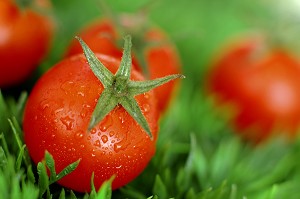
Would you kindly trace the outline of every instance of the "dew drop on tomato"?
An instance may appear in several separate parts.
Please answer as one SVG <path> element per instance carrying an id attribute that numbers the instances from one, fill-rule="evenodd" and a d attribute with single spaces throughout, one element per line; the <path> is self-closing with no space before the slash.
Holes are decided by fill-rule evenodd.
<path id="1" fill-rule="evenodd" d="M 80 90 L 78 93 L 77 91 L 77 95 L 83 97 L 86 95 L 82 92 Z"/>
<path id="2" fill-rule="evenodd" d="M 50 106 L 47 99 L 46 99 L 40 102 L 40 104 L 39 109 L 43 111 L 47 108 L 51 107 Z"/>
<path id="3" fill-rule="evenodd" d="M 101 139 L 103 143 L 106 143 L 108 141 L 108 137 L 106 135 L 102 135 L 104 136 L 101 136 Z"/>
<path id="4" fill-rule="evenodd" d="M 110 137 L 113 137 L 115 135 L 115 131 L 110 131 L 109 134 Z"/>
<path id="5" fill-rule="evenodd" d="M 71 90 L 73 90 L 74 86 L 74 82 L 72 81 L 68 81 L 64 82 L 63 85 L 62 83 L 60 87 L 66 94 Z"/>
<path id="6" fill-rule="evenodd" d="M 103 132 L 107 130 L 113 125 L 113 121 L 110 115 L 107 115 L 104 119 L 100 126 L 100 130 Z"/>
<path id="7" fill-rule="evenodd" d="M 77 133 L 76 131 L 75 138 L 78 139 L 82 139 L 84 135 L 82 131 L 78 131 Z"/>
<path id="8" fill-rule="evenodd" d="M 97 131 L 97 129 L 96 128 L 92 128 L 90 132 L 91 134 L 95 134 Z"/>
<path id="9" fill-rule="evenodd" d="M 129 143 L 124 143 L 124 140 L 123 140 L 119 142 L 114 144 L 114 151 L 117 153 L 121 151 L 122 150 L 124 150 L 128 147 Z"/>
<path id="10" fill-rule="evenodd" d="M 94 144 L 94 146 L 100 147 L 101 145 L 99 140 L 96 140 Z"/>
<path id="11" fill-rule="evenodd" d="M 60 119 L 63 124 L 63 126 L 64 124 L 67 130 L 72 130 L 74 125 L 74 121 L 76 121 L 68 116 L 64 117 L 63 117 Z"/>
<path id="12" fill-rule="evenodd" d="M 148 104 L 144 104 L 142 107 L 144 112 L 146 113 L 150 111 L 150 105 Z"/>
<path id="13" fill-rule="evenodd" d="M 149 99 L 149 94 L 148 93 L 144 93 L 144 97 L 145 99 Z"/>

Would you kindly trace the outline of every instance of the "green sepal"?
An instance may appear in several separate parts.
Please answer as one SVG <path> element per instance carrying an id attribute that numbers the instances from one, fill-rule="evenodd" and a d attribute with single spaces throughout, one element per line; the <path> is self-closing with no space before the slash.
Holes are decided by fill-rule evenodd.
<path id="1" fill-rule="evenodd" d="M 100 80 L 104 87 L 105 88 L 109 87 L 113 82 L 113 76 L 114 76 L 100 61 L 93 52 L 81 38 L 77 37 L 75 37 L 80 43 L 83 48 L 84 54 L 88 62 L 91 69 L 96 77 Z"/>
<path id="2" fill-rule="evenodd" d="M 118 103 L 118 101 L 117 100 L 109 90 L 104 90 L 101 95 L 95 108 L 91 118 L 90 121 L 89 125 L 88 130 L 90 130 L 105 117 L 108 113 L 112 111 Z"/>
<path id="3" fill-rule="evenodd" d="M 82 47 L 87 60 L 91 69 L 95 75 L 104 86 L 104 90 L 100 96 L 98 100 L 95 108 L 92 115 L 88 126 L 88 130 L 92 129 L 95 125 L 99 123 L 104 117 L 118 105 L 122 105 L 125 109 L 145 131 L 152 139 L 152 134 L 149 126 L 147 121 L 134 97 L 135 96 L 149 91 L 152 89 L 177 78 L 184 78 L 184 76 L 179 74 L 175 75 L 171 75 L 153 80 L 141 81 L 131 81 L 130 78 L 132 62 L 131 53 L 131 49 L 132 45 L 131 40 L 131 36 L 128 35 L 124 37 L 125 41 L 123 55 L 120 64 L 120 66 L 115 75 L 110 72 L 101 62 L 87 45 L 80 37 L 76 37 L 79 41 Z"/>

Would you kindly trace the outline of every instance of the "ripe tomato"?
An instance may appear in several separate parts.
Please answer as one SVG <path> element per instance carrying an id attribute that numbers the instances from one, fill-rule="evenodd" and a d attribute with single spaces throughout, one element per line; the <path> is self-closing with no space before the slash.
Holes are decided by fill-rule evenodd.
<path id="1" fill-rule="evenodd" d="M 109 179 L 112 175 L 117 174 L 111 188 L 115 189 L 128 183 L 141 173 L 155 153 L 155 144 L 157 137 L 158 125 L 157 127 L 158 113 L 156 107 L 156 99 L 152 91 L 136 96 L 135 98 L 143 113 L 148 123 L 152 133 L 153 139 L 150 138 L 141 127 L 125 110 L 121 105 L 117 106 L 98 124 L 89 132 L 87 131 L 90 119 L 98 99 L 104 88 L 102 84 L 93 73 L 83 55 L 76 55 L 65 59 L 56 65 L 41 77 L 33 89 L 30 95 L 25 109 L 23 125 L 25 141 L 32 159 L 36 163 L 43 159 L 45 150 L 48 150 L 52 154 L 56 164 L 56 168 L 58 172 L 74 161 L 81 159 L 78 167 L 70 174 L 61 179 L 59 183 L 64 186 L 80 192 L 90 191 L 90 182 L 93 171 L 95 175 L 94 181 L 97 190 L 104 181 Z M 97 56 L 101 61 L 112 73 L 116 72 L 120 64 L 119 60 L 109 56 L 98 54 Z M 131 80 L 143 80 L 143 76 L 133 68 L 131 74 Z"/>
<path id="2" fill-rule="evenodd" d="M 83 29 L 79 34 L 86 42 L 94 52 L 102 53 L 117 57 L 119 57 L 122 53 L 122 48 L 117 45 L 119 40 L 122 39 L 122 33 L 118 32 L 120 29 L 131 34 L 134 39 L 138 40 L 136 43 L 136 50 L 134 51 L 133 62 L 140 72 L 141 70 L 150 80 L 172 74 L 179 74 L 181 71 L 181 64 L 175 47 L 169 40 L 165 33 L 161 29 L 152 26 L 150 27 L 146 26 L 146 29 L 142 29 L 142 25 L 144 25 L 130 17 L 122 16 L 120 22 L 119 26 L 116 26 L 110 19 L 104 19 L 97 21 Z M 160 112 L 164 112 L 167 108 L 176 90 L 179 80 L 176 80 L 154 89 L 158 100 L 158 107 Z M 74 39 L 66 53 L 68 56 L 83 52 L 80 45 Z M 148 75 L 141 69 L 146 63 Z"/>
<path id="3" fill-rule="evenodd" d="M 275 133 L 284 132 L 290 137 L 295 136 L 300 124 L 300 61 L 287 52 L 281 49 L 267 49 L 263 40 L 255 39 L 250 39 L 236 44 L 229 49 L 216 61 L 212 70 L 209 76 L 209 82 L 208 86 L 210 90 L 219 97 L 219 102 L 233 105 L 235 109 L 236 114 L 233 119 L 237 131 L 247 138 L 259 142 L 269 137 Z"/>
<path id="4" fill-rule="evenodd" d="M 53 32 L 53 24 L 49 17 L 44 16 L 40 13 L 30 8 L 19 9 L 14 0 L 0 0 L 0 58 L 1 62 L 0 69 L 1 70 L 0 77 L 0 87 L 8 87 L 19 83 L 27 78 L 43 58 L 47 52 Z M 41 0 L 34 1 L 36 7 L 43 6 Z"/>

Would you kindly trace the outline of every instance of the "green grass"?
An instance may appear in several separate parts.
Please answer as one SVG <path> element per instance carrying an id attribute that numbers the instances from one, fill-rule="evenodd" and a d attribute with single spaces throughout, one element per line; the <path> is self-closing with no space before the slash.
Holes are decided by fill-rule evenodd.
<path id="1" fill-rule="evenodd" d="M 198 199 L 238 199 L 242 198 L 265 199 L 299 198 L 300 194 L 298 190 L 300 175 L 300 144 L 298 139 L 292 143 L 285 142 L 283 138 L 274 139 L 262 145 L 255 147 L 240 140 L 229 126 L 225 119 L 216 112 L 213 106 L 213 100 L 205 95 L 203 88 L 206 73 L 213 58 L 223 45 L 236 36 L 267 24 L 272 14 L 272 7 L 260 7 L 257 2 L 233 0 L 217 0 L 213 1 L 205 0 L 166 0 L 156 1 L 150 13 L 150 19 L 167 31 L 177 46 L 182 60 L 183 72 L 187 78 L 182 81 L 182 85 L 178 96 L 174 101 L 170 109 L 160 122 L 160 133 L 158 141 L 156 154 L 144 172 L 136 179 L 119 190 L 110 191 L 110 180 L 99 190 L 94 190 L 89 194 L 78 194 L 57 185 L 55 181 L 67 173 L 56 174 L 50 154 L 45 155 L 45 161 L 36 166 L 30 160 L 23 142 L 22 121 L 22 115 L 25 102 L 30 89 L 39 76 L 62 58 L 65 49 L 75 33 L 85 24 L 91 20 L 103 14 L 96 0 L 83 1 L 79 0 L 52 0 L 54 7 L 54 16 L 57 21 L 57 31 L 51 51 L 47 58 L 40 66 L 33 77 L 21 88 L 26 91 L 22 94 L 19 89 L 3 91 L 0 97 L 0 198 L 22 198 L 26 199 L 39 198 L 95 198 L 99 199 L 110 198 L 156 198 L 160 199 L 175 198 Z M 114 12 L 134 12 L 149 1 L 146 0 L 139 1 L 133 0 L 116 0 L 107 2 Z M 49 178 L 46 174 L 46 166 L 52 171 Z M 75 169 L 76 163 L 70 166 Z"/>

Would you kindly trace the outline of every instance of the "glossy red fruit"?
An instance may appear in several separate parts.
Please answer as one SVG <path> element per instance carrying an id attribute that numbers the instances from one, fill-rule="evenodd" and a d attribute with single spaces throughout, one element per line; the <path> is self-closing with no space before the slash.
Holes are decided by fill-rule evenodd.
<path id="1" fill-rule="evenodd" d="M 122 16 L 119 26 L 117 26 L 108 19 L 104 19 L 97 21 L 83 29 L 79 34 L 86 42 L 94 52 L 102 53 L 117 57 L 121 55 L 122 49 L 118 44 L 119 40 L 122 39 L 122 34 L 121 30 L 131 34 L 134 40 L 136 40 L 135 50 L 133 54 L 133 62 L 136 67 L 137 65 L 137 70 L 142 71 L 150 80 L 172 74 L 177 74 L 181 73 L 181 63 L 175 47 L 164 32 L 159 28 L 151 26 L 144 29 L 140 29 L 143 24 L 138 23 L 130 17 L 126 17 Z M 176 80 L 154 89 L 158 100 L 158 107 L 161 112 L 165 112 L 172 99 L 176 92 L 179 80 Z M 67 52 L 67 56 L 73 55 L 78 53 L 82 53 L 82 50 L 79 44 L 74 40 L 71 44 Z M 141 68 L 146 66 L 146 69 Z"/>
<path id="2" fill-rule="evenodd" d="M 0 0 L 0 58 L 1 62 L 0 67 L 0 88 L 7 87 L 18 84 L 26 79 L 38 65 L 45 56 L 48 50 L 53 34 L 53 23 L 50 18 L 37 11 L 34 10 L 29 7 L 21 9 L 16 4 L 14 0 Z M 48 6 L 47 1 L 38 0 L 33 2 L 33 4 L 41 9 L 47 9 L 41 6 Z"/>
<path id="3" fill-rule="evenodd" d="M 223 104 L 232 105 L 236 113 L 233 118 L 234 125 L 238 132 L 248 139 L 259 142 L 268 138 L 275 133 L 283 133 L 290 137 L 294 137 L 299 129 L 300 121 L 300 64 L 299 60 L 285 50 L 279 49 L 266 49 L 266 45 L 262 40 L 254 39 L 249 39 L 235 44 L 226 50 L 215 62 L 209 77 L 208 86 L 209 90 L 217 96 L 218 101 Z"/>
<path id="4" fill-rule="evenodd" d="M 25 143 L 34 162 L 36 163 L 42 160 L 46 149 L 53 155 L 56 165 L 57 172 L 61 171 L 65 167 L 76 160 L 81 159 L 78 167 L 70 174 L 61 179 L 59 183 L 64 186 L 80 192 L 90 191 L 90 184 L 92 172 L 96 173 L 94 179 L 96 190 L 100 187 L 104 180 L 108 180 L 112 175 L 116 174 L 116 177 L 112 184 L 113 190 L 128 183 L 141 173 L 155 153 L 155 144 L 157 137 L 158 125 L 157 127 L 158 114 L 156 110 L 156 99 L 152 90 L 146 93 L 135 97 L 148 123 L 152 133 L 153 141 L 122 106 L 117 106 L 98 124 L 93 127 L 90 132 L 87 130 L 91 116 L 95 108 L 98 98 L 103 91 L 103 87 L 101 83 L 93 73 L 83 55 L 77 55 L 66 59 L 57 64 L 41 77 L 33 89 L 29 97 L 26 107 L 24 118 L 23 126 L 25 134 Z M 120 61 L 112 57 L 98 54 L 97 56 L 101 61 L 111 72 L 115 73 L 120 65 Z M 136 80 L 143 80 L 143 76 L 134 69 L 132 69 L 131 79 Z"/>

